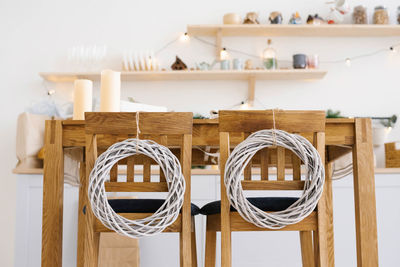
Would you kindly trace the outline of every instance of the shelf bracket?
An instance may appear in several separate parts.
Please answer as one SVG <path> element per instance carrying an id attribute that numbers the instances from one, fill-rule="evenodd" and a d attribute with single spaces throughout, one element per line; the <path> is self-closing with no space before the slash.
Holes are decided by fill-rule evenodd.
<path id="1" fill-rule="evenodd" d="M 255 95 L 255 91 L 256 79 L 255 75 L 251 75 L 249 76 L 248 85 L 248 99 L 247 99 L 249 107 L 253 107 L 254 103 Z"/>
<path id="2" fill-rule="evenodd" d="M 219 26 L 219 28 L 217 28 L 216 37 L 216 59 L 219 61 L 221 58 L 220 59 L 222 47 L 222 30 Z"/>

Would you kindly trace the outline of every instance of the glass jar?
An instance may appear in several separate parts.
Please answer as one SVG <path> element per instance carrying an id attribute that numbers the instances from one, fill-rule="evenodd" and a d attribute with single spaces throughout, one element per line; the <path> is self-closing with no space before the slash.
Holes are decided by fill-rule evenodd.
<path id="1" fill-rule="evenodd" d="M 272 69 L 277 69 L 277 61 L 275 48 L 274 50 L 271 45 L 272 43 L 272 42 L 269 38 L 267 48 L 264 50 L 263 55 L 263 62 L 265 69 L 271 70 Z"/>
<path id="2" fill-rule="evenodd" d="M 356 24 L 368 24 L 368 18 L 367 9 L 366 7 L 362 5 L 357 5 L 359 6 L 354 7 L 353 14 L 353 23 Z"/>
<path id="3" fill-rule="evenodd" d="M 375 9 L 373 17 L 373 23 L 376 24 L 389 24 L 389 16 L 386 7 L 382 6 L 376 6 Z"/>

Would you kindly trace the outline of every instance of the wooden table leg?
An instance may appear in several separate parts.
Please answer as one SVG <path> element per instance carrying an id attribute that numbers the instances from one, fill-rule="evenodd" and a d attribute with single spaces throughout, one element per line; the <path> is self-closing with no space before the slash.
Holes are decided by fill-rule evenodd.
<path id="1" fill-rule="evenodd" d="M 63 165 L 64 156 L 62 142 L 62 121 L 51 120 L 53 121 L 46 121 L 45 128 L 45 154 L 44 167 L 43 190 L 43 198 L 42 237 L 42 255 L 41 259 L 42 267 L 55 267 L 62 266 L 62 249 L 63 215 L 63 201 L 64 179 L 64 163 Z"/>
<path id="2" fill-rule="evenodd" d="M 353 148 L 354 191 L 355 212 L 356 232 L 357 256 L 357 262 L 359 267 L 363 267 L 378 266 L 378 253 L 377 232 L 376 209 L 375 189 L 373 153 L 371 119 L 359 118 L 355 120 L 355 144 Z"/>

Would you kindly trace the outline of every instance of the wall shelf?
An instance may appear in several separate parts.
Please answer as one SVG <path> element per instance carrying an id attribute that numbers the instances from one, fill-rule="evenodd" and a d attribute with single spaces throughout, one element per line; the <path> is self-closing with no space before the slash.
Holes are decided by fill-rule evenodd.
<path id="1" fill-rule="evenodd" d="M 192 80 L 247 80 L 252 77 L 261 80 L 314 80 L 321 79 L 326 75 L 327 71 L 317 70 L 296 70 L 289 69 L 285 70 L 245 70 L 241 71 L 227 70 L 195 71 L 149 71 L 127 72 L 121 72 L 121 81 L 169 81 Z M 68 73 L 43 72 L 38 74 L 45 80 L 53 82 L 72 82 L 76 79 L 89 79 L 93 81 L 100 81 L 100 73 L 96 72 Z"/>
<path id="2" fill-rule="evenodd" d="M 241 71 L 227 70 L 195 71 L 148 71 L 126 72 L 121 72 L 121 81 L 173 81 L 196 80 L 248 80 L 248 104 L 252 105 L 254 101 L 256 80 L 316 80 L 321 79 L 326 75 L 327 71 L 318 70 L 296 69 L 298 70 L 288 69 L 281 70 L 245 70 Z M 38 74 L 45 80 L 53 82 L 72 82 L 77 79 L 88 79 L 94 81 L 100 81 L 100 73 L 96 72 L 80 73 L 43 73 Z"/>
<path id="3" fill-rule="evenodd" d="M 282 25 L 284 24 L 276 25 L 249 24 L 245 25 L 187 25 L 187 33 L 192 36 L 216 36 L 219 34 L 222 36 L 254 36 L 275 37 L 282 36 L 305 37 L 383 37 L 400 36 L 400 25 L 355 25 L 351 24 L 335 25 Z"/>

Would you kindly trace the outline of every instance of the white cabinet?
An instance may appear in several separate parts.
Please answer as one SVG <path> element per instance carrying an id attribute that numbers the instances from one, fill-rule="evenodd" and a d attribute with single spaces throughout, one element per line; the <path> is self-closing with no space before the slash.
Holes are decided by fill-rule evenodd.
<path id="1" fill-rule="evenodd" d="M 16 248 L 15 267 L 40 267 L 41 249 L 42 192 L 42 175 L 18 175 L 16 242 Z M 233 266 L 270 266 L 274 267 L 285 266 L 301 266 L 301 261 L 298 232 L 243 232 L 233 234 Z M 391 267 L 397 266 L 400 261 L 400 246 L 398 240 L 400 240 L 400 208 L 398 204 L 400 193 L 400 174 L 376 174 L 376 189 L 378 224 L 379 252 L 380 266 Z M 334 182 L 334 209 L 336 266 L 356 266 L 356 255 L 352 177 L 348 177 L 342 180 Z M 179 243 L 178 234 L 169 233 L 140 240 L 141 262 L 141 267 L 174 267 L 179 266 Z M 65 185 L 64 198 L 63 266 L 68 267 L 76 266 L 78 188 Z M 205 176 L 192 176 L 192 201 L 200 206 L 206 203 L 219 198 L 219 176 L 209 175 Z M 196 223 L 199 266 L 203 265 L 204 246 L 205 220 L 204 216 L 197 216 Z M 219 262 L 219 246 L 217 246 L 217 262 Z M 290 254 L 290 256 L 282 257 L 282 253 Z"/>

